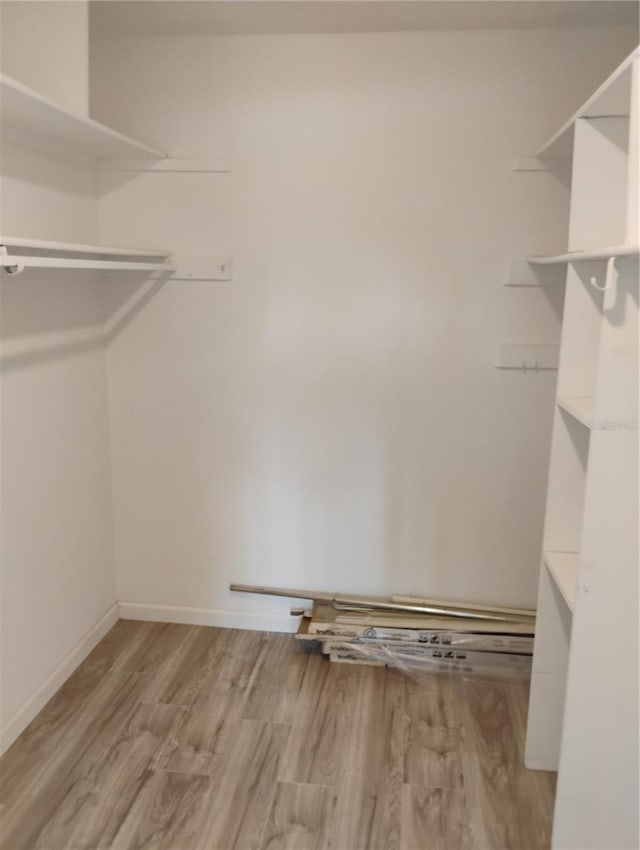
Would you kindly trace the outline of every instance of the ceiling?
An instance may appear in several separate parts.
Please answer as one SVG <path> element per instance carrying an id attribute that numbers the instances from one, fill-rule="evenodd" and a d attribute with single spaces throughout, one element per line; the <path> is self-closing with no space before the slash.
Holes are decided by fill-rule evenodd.
<path id="1" fill-rule="evenodd" d="M 91 33 L 94 38 L 122 35 L 194 35 L 416 31 L 429 30 L 525 29 L 618 26 L 638 26 L 639 3 L 634 0 L 221 0 L 91 0 Z"/>

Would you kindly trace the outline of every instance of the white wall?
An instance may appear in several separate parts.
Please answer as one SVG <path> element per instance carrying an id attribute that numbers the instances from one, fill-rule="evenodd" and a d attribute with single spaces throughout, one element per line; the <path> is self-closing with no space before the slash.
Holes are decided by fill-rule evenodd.
<path id="1" fill-rule="evenodd" d="M 81 114 L 88 114 L 89 94 L 89 53 L 88 0 L 4 0 L 0 4 L 0 66 L 3 72 L 56 101 L 69 110 Z"/>
<path id="2" fill-rule="evenodd" d="M 127 313 L 127 299 L 144 296 L 112 337 L 108 351 L 118 599 L 148 606 L 137 613 L 230 622 L 234 611 L 286 613 L 285 602 L 239 598 L 226 591 L 229 580 L 366 592 L 415 591 L 445 597 L 527 605 L 535 604 L 555 373 L 497 372 L 491 363 L 497 340 L 557 341 L 561 292 L 502 288 L 508 258 L 561 247 L 566 239 L 565 189 L 545 175 L 513 175 L 512 158 L 534 151 L 634 46 L 633 31 L 419 33 L 415 34 L 99 40 L 92 44 L 92 110 L 96 116 L 179 156 L 232 156 L 232 175 L 142 175 L 129 182 L 111 175 L 101 184 L 100 225 L 104 241 L 168 246 L 177 251 L 233 255 L 236 273 L 231 283 L 168 283 L 143 294 L 130 284 L 109 289 L 108 314 Z"/>
<path id="3" fill-rule="evenodd" d="M 10 744 L 117 617 L 113 560 L 113 538 L 106 379 L 101 291 L 105 284 L 82 272 L 29 271 L 17 276 L 0 275 L 1 388 L 0 431 L 0 494 L 2 503 L 0 533 L 1 651 L 0 752 Z M 64 163 L 3 141 L 0 151 L 0 233 L 44 239 L 96 242 L 98 235 L 94 171 Z"/>

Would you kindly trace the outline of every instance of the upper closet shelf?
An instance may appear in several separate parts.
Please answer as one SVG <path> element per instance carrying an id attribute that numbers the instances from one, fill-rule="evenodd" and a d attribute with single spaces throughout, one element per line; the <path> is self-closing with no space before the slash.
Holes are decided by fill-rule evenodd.
<path id="1" fill-rule="evenodd" d="M 533 264 L 558 264 L 598 260 L 608 260 L 612 258 L 636 256 L 640 253 L 640 246 L 636 244 L 629 244 L 568 252 L 563 254 L 555 255 L 537 255 L 527 257 L 527 262 Z"/>
<path id="2" fill-rule="evenodd" d="M 171 251 L 164 249 L 143 249 L 128 247 L 115 247 L 42 240 L 12 236 L 0 236 L 0 246 L 20 248 L 32 251 L 41 251 L 51 253 L 77 254 L 89 256 L 118 256 L 135 257 L 166 258 L 171 255 Z"/>
<path id="3" fill-rule="evenodd" d="M 3 130 L 12 129 L 45 145 L 53 151 L 66 151 L 91 157 L 95 159 L 120 158 L 164 159 L 166 154 L 109 128 L 87 117 L 82 117 L 69 112 L 37 92 L 5 75 L 0 75 L 0 115 Z"/>
<path id="4" fill-rule="evenodd" d="M 553 158 L 568 157 L 572 156 L 574 127 L 576 121 L 581 118 L 624 117 L 629 115 L 631 104 L 632 72 L 633 64 L 640 56 L 640 48 L 636 48 L 633 52 L 611 75 L 580 108 L 536 153 L 537 157 Z"/>

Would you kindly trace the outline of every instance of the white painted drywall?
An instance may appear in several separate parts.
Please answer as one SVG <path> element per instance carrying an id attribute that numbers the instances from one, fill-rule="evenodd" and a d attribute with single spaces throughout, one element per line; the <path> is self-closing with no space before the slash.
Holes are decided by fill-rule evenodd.
<path id="1" fill-rule="evenodd" d="M 82 272 L 66 273 L 47 270 L 0 277 L 1 386 L 0 491 L 2 505 L 0 534 L 1 644 L 0 744 L 5 749 L 101 635 L 93 630 L 115 603 L 109 443 L 101 290 L 104 284 Z M 93 173 L 5 143 L 2 147 L 0 187 L 0 233 L 46 239 L 95 242 L 98 235 Z"/>
<path id="2" fill-rule="evenodd" d="M 89 59 L 88 0 L 3 0 L 0 4 L 0 70 L 54 100 L 70 111 L 83 115 L 88 115 L 89 95 Z"/>
<path id="3" fill-rule="evenodd" d="M 417 591 L 443 597 L 528 605 L 535 604 L 555 374 L 506 372 L 491 367 L 497 340 L 557 342 L 561 292 L 502 288 L 510 257 L 566 246 L 565 190 L 546 176 L 512 174 L 512 159 L 535 150 L 632 48 L 636 37 L 631 30 L 561 31 L 103 39 L 92 44 L 92 112 L 100 120 L 152 141 L 175 156 L 232 156 L 232 175 L 106 175 L 101 186 L 100 225 L 104 241 L 171 246 L 176 252 L 233 255 L 235 272 L 231 283 L 170 283 L 142 293 L 130 284 L 108 288 L 107 315 L 121 317 L 108 349 L 118 599 L 142 605 L 147 616 L 184 616 L 187 608 L 201 609 L 203 619 L 224 621 L 234 611 L 283 612 L 286 603 L 231 595 L 228 581 L 376 592 Z"/>

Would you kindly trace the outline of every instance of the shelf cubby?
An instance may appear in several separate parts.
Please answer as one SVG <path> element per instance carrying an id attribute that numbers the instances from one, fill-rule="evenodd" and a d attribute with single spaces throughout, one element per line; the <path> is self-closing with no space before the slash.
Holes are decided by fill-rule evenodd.
<path id="1" fill-rule="evenodd" d="M 569 252 L 589 252 L 602 246 L 621 246 L 626 244 L 629 143 L 629 120 L 628 116 L 581 118 L 576 122 L 574 142 L 570 223 L 569 230 Z"/>
<path id="2" fill-rule="evenodd" d="M 553 552 L 549 551 L 544 553 L 544 563 L 553 581 L 571 612 L 574 608 L 577 588 L 579 562 L 579 554 L 574 552 Z"/>
<path id="3" fill-rule="evenodd" d="M 563 410 L 588 429 L 590 428 L 593 417 L 593 405 L 594 401 L 592 396 L 557 396 L 557 406 Z"/>
<path id="4" fill-rule="evenodd" d="M 574 130 L 579 119 L 604 117 L 623 117 L 629 115 L 630 109 L 634 61 L 639 56 L 640 50 L 636 49 L 602 84 L 591 96 L 536 153 L 536 157 L 553 159 L 571 157 L 574 149 Z"/>
<path id="5" fill-rule="evenodd" d="M 594 397 L 596 388 L 597 366 L 602 320 L 602 308 L 605 294 L 591 285 L 591 277 L 603 278 L 604 273 L 600 261 L 569 266 L 567 270 L 559 373 L 558 378 L 557 393 L 560 399 Z"/>
<path id="6" fill-rule="evenodd" d="M 545 529 L 545 548 L 552 551 L 578 551 L 581 537 L 590 431 L 572 415 L 566 413 L 559 407 L 554 419 L 552 452 L 548 484 L 546 524 Z"/>

